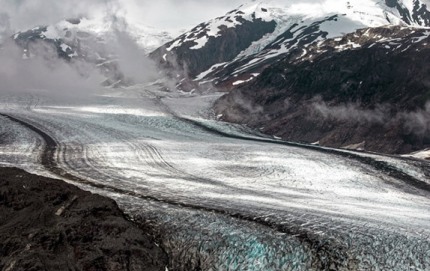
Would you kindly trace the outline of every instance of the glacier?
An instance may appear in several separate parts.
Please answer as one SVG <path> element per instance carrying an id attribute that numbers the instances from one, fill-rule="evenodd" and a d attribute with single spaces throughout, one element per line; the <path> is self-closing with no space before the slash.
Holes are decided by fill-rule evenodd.
<path id="1" fill-rule="evenodd" d="M 83 99 L 63 99 L 35 91 L 28 95 L 1 94 L 0 166 L 14 165 L 34 173 L 62 179 L 88 190 L 115 199 L 123 210 L 157 237 L 159 244 L 169 255 L 169 269 L 178 270 L 428 270 L 430 266 L 430 189 L 428 163 L 417 159 L 327 148 L 286 142 L 262 135 L 246 127 L 219 122 L 210 110 L 211 105 L 222 93 L 201 94 L 172 93 L 158 89 L 156 85 L 140 85 L 121 89 L 102 89 Z"/>

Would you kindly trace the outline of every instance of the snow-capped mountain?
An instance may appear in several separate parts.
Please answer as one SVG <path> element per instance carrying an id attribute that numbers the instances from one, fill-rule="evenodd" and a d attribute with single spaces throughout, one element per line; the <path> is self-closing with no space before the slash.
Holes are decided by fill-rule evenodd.
<path id="1" fill-rule="evenodd" d="M 383 152 L 405 153 L 430 147 L 430 126 L 429 73 L 427 68 L 430 39 L 430 13 L 427 7 L 428 1 L 418 0 L 365 0 L 277 1 L 250 2 L 220 17 L 201 24 L 150 54 L 163 67 L 172 70 L 174 76 L 180 79 L 178 86 L 184 90 L 196 88 L 206 89 L 213 86 L 229 92 L 215 104 L 215 113 L 222 120 L 244 124 L 283 139 L 339 147 L 357 146 L 361 149 Z"/>
<path id="2" fill-rule="evenodd" d="M 182 69 L 187 76 L 199 80 L 223 81 L 225 76 L 240 76 L 246 70 L 255 74 L 261 72 L 260 68 L 277 59 L 294 48 L 304 48 L 312 43 L 354 32 L 358 29 L 388 25 L 405 25 L 417 27 L 425 27 L 430 26 L 430 13 L 427 8 L 427 1 L 417 0 L 388 0 L 384 1 L 372 0 L 331 0 L 309 1 L 292 1 L 269 0 L 258 2 L 254 1 L 228 13 L 224 16 L 203 23 L 156 50 L 152 55 L 163 67 Z"/>
<path id="3" fill-rule="evenodd" d="M 118 21 L 107 19 L 96 19 L 79 18 L 75 19 L 69 19 L 61 21 L 53 25 L 36 27 L 30 30 L 16 33 L 13 37 L 20 45 L 27 49 L 28 45 L 34 42 L 43 40 L 44 41 L 56 45 L 59 55 L 66 58 L 85 57 L 88 59 L 94 58 L 100 58 L 100 54 L 106 54 L 111 44 L 117 42 L 118 34 L 125 35 L 133 42 L 137 44 L 141 50 L 148 53 L 160 46 L 164 43 L 172 39 L 172 35 L 166 31 L 161 31 L 150 27 L 139 25 L 129 25 L 123 21 Z"/>
<path id="4" fill-rule="evenodd" d="M 78 60 L 93 64 L 99 68 L 107 79 L 104 85 L 110 85 L 114 86 L 125 83 L 123 72 L 117 63 L 120 58 L 119 51 L 134 49 L 129 52 L 121 52 L 128 54 L 134 54 L 137 63 L 140 57 L 144 63 L 145 55 L 162 44 L 171 39 L 171 35 L 165 31 L 160 31 L 151 27 L 136 25 L 128 25 L 123 19 L 117 18 L 77 18 L 71 19 L 63 20 L 55 24 L 47 26 L 39 26 L 27 31 L 19 32 L 13 35 L 13 39 L 23 50 L 23 58 L 30 58 L 34 55 L 41 54 L 40 50 L 56 51 L 56 55 L 68 61 L 73 60 Z"/>
<path id="5" fill-rule="evenodd" d="M 217 102 L 215 108 L 216 114 L 226 121 L 243 123 L 267 133 L 289 140 L 310 143 L 316 142 L 324 146 L 343 147 L 357 146 L 361 149 L 389 153 L 407 153 L 430 147 L 430 112 L 429 85 L 430 71 L 428 67 L 430 48 L 430 29 L 399 26 L 385 26 L 383 27 L 360 29 L 352 33 L 340 37 L 323 40 L 303 48 L 296 48 L 268 66 L 258 76 L 254 76 L 251 80 L 247 77 L 232 77 L 224 84 L 232 86 L 230 92 Z"/>
<path id="6" fill-rule="evenodd" d="M 73 50 L 77 45 L 74 43 L 91 39 L 96 40 L 101 43 L 108 43 L 113 39 L 116 31 L 126 32 L 144 51 L 148 53 L 172 39 L 172 34 L 167 31 L 160 30 L 150 27 L 142 25 L 128 25 L 125 21 L 120 19 L 101 18 L 95 18 L 91 19 L 85 18 L 76 18 L 61 21 L 53 25 L 45 26 L 40 26 L 30 30 L 17 33 L 14 37 L 16 39 L 24 39 L 29 38 L 33 40 L 37 39 L 50 40 L 55 40 L 63 43 L 64 51 L 68 45 Z"/>
<path id="7" fill-rule="evenodd" d="M 106 79 L 105 85 L 110 85 L 114 86 L 123 81 L 123 74 L 119 72 L 115 62 L 116 56 L 110 53 L 107 47 L 108 43 L 108 34 L 111 27 L 109 23 L 102 23 L 98 21 L 89 20 L 85 19 L 72 19 L 64 20 L 54 25 L 44 26 L 38 26 L 30 30 L 16 33 L 12 36 L 17 45 L 23 49 L 23 58 L 26 59 L 41 56 L 45 58 L 58 57 L 67 61 L 83 61 L 92 65 L 99 67 L 101 72 L 105 75 Z"/>

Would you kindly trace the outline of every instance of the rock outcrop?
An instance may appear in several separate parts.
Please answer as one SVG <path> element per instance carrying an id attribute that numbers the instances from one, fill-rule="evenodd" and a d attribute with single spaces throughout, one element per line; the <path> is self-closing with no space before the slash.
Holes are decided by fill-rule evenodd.
<path id="1" fill-rule="evenodd" d="M 321 145 L 340 147 L 366 142 L 363 149 L 388 153 L 406 153 L 430 147 L 429 127 L 430 113 L 428 101 L 430 96 L 429 71 L 427 67 L 430 54 L 430 40 L 428 30 L 400 27 L 363 29 L 340 38 L 331 39 L 306 47 L 306 54 L 301 50 L 293 51 L 286 57 L 277 63 L 267 68 L 255 81 L 245 84 L 229 93 L 217 102 L 216 107 L 217 114 L 223 114 L 223 120 L 247 124 L 269 134 L 279 136 L 287 140 L 311 143 L 319 141 Z"/>
<path id="2" fill-rule="evenodd" d="M 164 271 L 167 264 L 167 256 L 154 242 L 149 234 L 127 219 L 113 200 L 86 192 L 62 181 L 32 175 L 21 170 L 12 168 L 0 168 L 0 269 L 9 271 L 16 270 L 158 270 Z"/>

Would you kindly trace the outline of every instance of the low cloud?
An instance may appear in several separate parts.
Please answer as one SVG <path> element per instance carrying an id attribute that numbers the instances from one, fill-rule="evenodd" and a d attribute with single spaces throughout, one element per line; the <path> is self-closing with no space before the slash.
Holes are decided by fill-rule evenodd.
<path id="1" fill-rule="evenodd" d="M 74 18 L 82 16 L 94 17 L 99 16 L 103 17 L 110 13 L 118 11 L 120 2 L 117 0 L 93 0 L 89 1 L 75 0 L 56 1 L 50 0 L 0 0 L 1 13 L 9 15 L 9 23 L 13 31 L 25 30 L 35 26 L 52 24 L 57 22 L 66 18 Z"/>
<path id="2" fill-rule="evenodd" d="M 9 15 L 11 19 L 10 22 L 11 26 L 14 31 L 21 31 L 39 25 L 45 25 L 52 24 L 66 18 L 74 18 L 82 16 L 91 17 L 103 17 L 112 13 L 123 16 L 131 24 L 137 23 L 167 30 L 175 30 L 191 28 L 202 22 L 222 15 L 243 3 L 249 1 L 243 0 L 207 0 L 203 1 L 193 0 L 185 0 L 181 1 L 173 0 L 161 0 L 157 1 L 139 0 L 93 0 L 89 1 L 77 0 L 66 0 L 62 1 L 54 0 L 0 0 L 1 12 Z"/>
<path id="3" fill-rule="evenodd" d="M 112 84 L 121 79 L 129 83 L 145 83 L 154 79 L 159 75 L 155 65 L 146 55 L 144 51 L 128 33 L 128 25 L 124 18 L 123 10 L 116 0 L 103 1 L 99 0 L 90 4 L 86 9 L 94 5 L 103 7 L 99 12 L 102 20 L 111 26 L 111 30 L 103 36 L 104 42 L 94 42 L 102 37 L 95 37 L 81 42 L 81 47 L 86 49 L 84 55 L 102 55 L 107 57 L 108 66 L 101 66 L 97 67 L 95 57 L 86 58 L 77 57 L 69 61 L 59 57 L 54 44 L 42 41 L 31 41 L 27 52 L 24 53 L 24 48 L 18 47 L 11 38 L 12 33 L 11 26 L 11 16 L 6 13 L 0 13 L 0 60 L 2 64 L 0 68 L 0 92 L 25 92 L 38 90 L 61 96 L 74 95 L 85 95 L 100 87 L 107 77 Z M 63 11 L 52 17 L 45 18 L 44 23 L 54 23 L 63 18 L 67 18 L 83 12 L 82 1 L 70 1 L 59 9 Z M 23 0 L 21 5 L 17 5 L 18 9 L 14 15 L 31 12 L 35 5 Z M 77 7 L 72 8 L 72 14 L 62 10 L 71 3 L 75 3 Z M 55 5 L 51 8 L 60 8 Z"/>
<path id="4" fill-rule="evenodd" d="M 363 109 L 359 104 L 355 103 L 351 103 L 343 105 L 336 105 L 330 106 L 320 99 L 317 98 L 315 102 L 312 105 L 313 112 L 318 114 L 327 119 L 333 119 L 342 121 L 346 121 L 348 120 L 359 123 L 373 123 L 380 124 L 384 123 L 388 120 L 390 113 L 389 106 L 385 105 L 377 105 L 375 109 Z"/>
<path id="5" fill-rule="evenodd" d="M 0 0 L 0 60 L 3 66 L 0 70 L 0 79 L 2 83 L 0 91 L 26 91 L 32 89 L 41 89 L 55 93 L 67 92 L 71 89 L 85 93 L 88 89 L 97 87 L 104 79 L 94 67 L 94 63 L 76 60 L 69 62 L 58 58 L 55 54 L 55 49 L 41 43 L 35 44 L 40 50 L 30 59 L 22 59 L 22 48 L 18 48 L 9 42 L 10 36 L 19 31 L 25 31 L 38 26 L 52 25 L 64 19 L 82 17 L 95 18 L 108 22 L 113 22 L 110 35 L 104 49 L 115 59 L 115 66 L 107 67 L 104 72 L 110 68 L 115 72 L 122 73 L 128 82 L 143 83 L 154 80 L 161 75 L 153 62 L 146 57 L 145 53 L 128 34 L 129 24 L 140 23 L 168 29 L 188 28 L 211 18 L 221 15 L 239 5 L 243 0 L 225 1 L 208 0 L 208 1 L 187 0 L 180 3 L 172 0 L 148 1 L 126 0 L 95 0 L 91 1 L 73 0 L 58 1 L 50 0 Z M 122 76 L 114 77 L 110 82 L 114 83 Z M 171 84 L 173 88 L 173 82 L 166 82 Z"/>
<path id="6" fill-rule="evenodd" d="M 78 61 L 69 63 L 58 58 L 56 50 L 45 43 L 36 43 L 32 46 L 35 51 L 35 56 L 30 59 L 23 58 L 23 52 L 13 41 L 5 43 L 0 51 L 0 61 L 3 65 L 0 65 L 0 92 L 17 92 L 40 91 L 49 92 L 50 94 L 65 95 L 72 95 L 83 94 L 100 87 L 103 78 L 96 70 L 93 66 L 87 63 Z"/>
<path id="7" fill-rule="evenodd" d="M 133 83 L 145 83 L 156 80 L 159 76 L 156 65 L 152 60 L 148 58 L 147 54 L 136 42 L 130 35 L 128 29 L 129 27 L 126 21 L 119 17 L 115 16 L 111 18 L 114 22 L 112 25 L 112 36 L 108 43 L 107 48 L 116 58 L 116 64 L 118 68 L 124 75 L 128 79 Z"/>
<path id="8" fill-rule="evenodd" d="M 407 132 L 412 133 L 418 136 L 423 137 L 430 133 L 430 102 L 427 103 L 424 109 L 417 110 L 412 112 L 403 112 L 398 114 L 396 117 L 404 121 L 404 125 Z"/>
<path id="9" fill-rule="evenodd" d="M 314 102 L 310 104 L 311 112 L 326 119 L 340 121 L 346 121 L 361 124 L 375 124 L 388 127 L 394 123 L 399 123 L 403 126 L 405 134 L 413 134 L 419 137 L 426 137 L 430 132 L 430 102 L 427 103 L 424 108 L 417 109 L 413 111 L 398 111 L 390 105 L 385 104 L 381 105 L 377 105 L 374 109 L 365 109 L 358 103 L 351 103 L 331 106 L 317 97 Z"/>
<path id="10" fill-rule="evenodd" d="M 1 44 L 6 41 L 6 40 L 12 33 L 10 22 L 10 16 L 6 13 L 1 13 L 0 11 L 0 44 Z"/>

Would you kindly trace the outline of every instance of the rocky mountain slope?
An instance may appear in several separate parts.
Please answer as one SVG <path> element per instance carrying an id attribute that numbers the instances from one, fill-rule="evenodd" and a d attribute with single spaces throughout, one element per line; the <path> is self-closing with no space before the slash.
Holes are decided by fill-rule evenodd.
<path id="1" fill-rule="evenodd" d="M 389 153 L 407 153 L 430 146 L 429 127 L 430 113 L 428 101 L 430 97 L 429 71 L 427 63 L 430 59 L 430 30 L 396 26 L 363 29 L 339 38 L 330 39 L 311 45 L 304 49 L 293 50 L 275 64 L 265 69 L 257 79 L 233 90 L 217 102 L 216 111 L 225 120 L 242 123 L 258 128 L 266 133 L 276 135 L 285 139 L 310 143 L 317 142 L 321 145 L 356 148 Z"/>
<path id="2" fill-rule="evenodd" d="M 406 153 L 429 147 L 430 140 L 428 136 L 430 88 L 427 69 L 430 16 L 426 1 L 417 0 L 321 1 L 274 1 L 250 2 L 223 16 L 202 24 L 156 50 L 151 55 L 162 67 L 173 70 L 182 81 L 177 87 L 184 89 L 214 87 L 230 92 L 217 102 L 215 108 L 216 114 L 223 120 L 245 124 L 284 139 L 324 145 L 393 153 Z M 255 36 L 250 36 L 242 27 L 256 28 Z M 240 47 L 235 39 L 241 39 Z"/>
<path id="3" fill-rule="evenodd" d="M 217 85 L 230 88 L 232 76 L 240 78 L 241 82 L 252 80 L 261 72 L 263 68 L 275 62 L 281 57 L 296 48 L 304 48 L 312 43 L 339 36 L 367 27 L 378 27 L 386 25 L 405 25 L 420 27 L 429 25 L 430 13 L 427 8 L 425 1 L 417 0 L 382 1 L 374 0 L 365 1 L 353 0 L 331 1 L 327 0 L 313 1 L 291 1 L 267 0 L 259 2 L 253 1 L 236 9 L 223 16 L 199 25 L 156 50 L 151 55 L 162 67 L 171 69 L 182 78 L 194 79 L 200 83 L 209 81 Z M 230 84 L 221 84 L 226 81 Z"/>
<path id="4" fill-rule="evenodd" d="M 109 199 L 86 192 L 64 182 L 32 175 L 18 169 L 2 168 L 0 174 L 0 269 L 9 271 L 16 270 L 164 270 L 167 264 L 167 256 L 153 241 L 146 232 L 127 220 L 114 201 Z"/>

